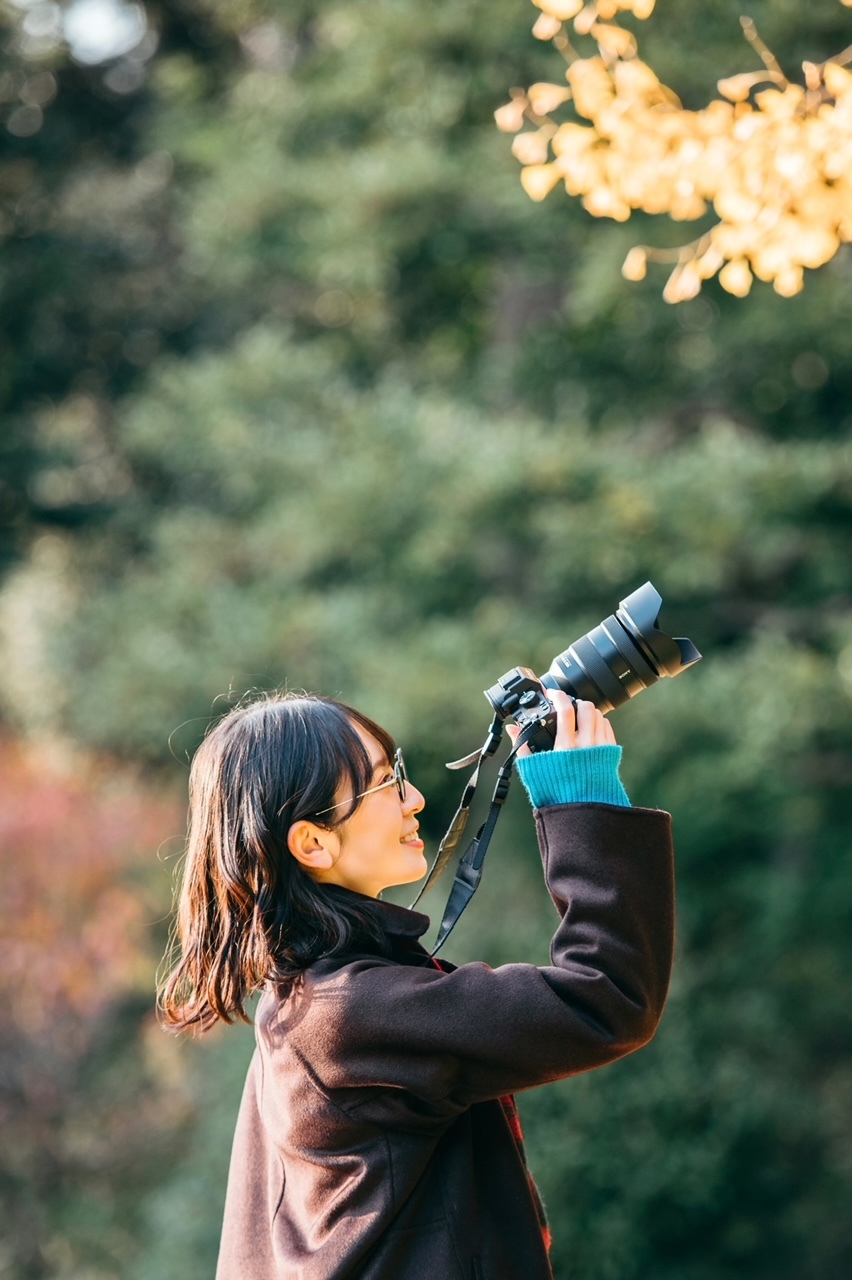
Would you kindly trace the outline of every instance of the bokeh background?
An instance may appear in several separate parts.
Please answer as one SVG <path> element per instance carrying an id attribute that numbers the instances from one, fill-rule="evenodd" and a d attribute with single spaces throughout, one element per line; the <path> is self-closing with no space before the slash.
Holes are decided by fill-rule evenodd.
<path id="1" fill-rule="evenodd" d="M 493 116 L 511 86 L 558 78 L 554 49 L 533 41 L 528 0 L 83 0 L 0 5 L 0 329 L 0 638 L 0 959 L 0 1277 L 25 1280 L 206 1280 L 213 1275 L 233 1122 L 252 1041 L 251 1028 L 222 1029 L 199 1044 L 175 1040 L 157 1027 L 152 996 L 183 834 L 187 761 L 209 718 L 249 688 L 284 685 L 337 694 L 388 724 L 431 803 L 424 817 L 432 848 L 453 810 L 459 778 L 442 767 L 480 742 L 488 719 L 480 690 L 517 662 L 539 669 L 649 577 L 666 598 L 665 624 L 703 649 L 704 663 L 616 714 L 632 800 L 674 811 L 679 855 L 678 958 L 670 1005 L 656 1040 L 636 1058 L 521 1099 L 531 1158 L 553 1220 L 557 1280 L 832 1280 L 852 1274 L 852 860 L 849 813 L 852 790 L 852 256 L 844 250 L 789 301 L 760 285 L 742 302 L 711 285 L 676 308 L 660 300 L 665 274 L 627 285 L 618 269 L 631 243 L 680 244 L 682 226 L 596 221 L 560 194 L 533 206 Z M 523 796 L 512 796 L 480 896 L 446 950 L 451 959 L 545 959 L 552 921 Z M 706 103 L 718 77 L 755 66 L 739 28 L 740 0 L 662 0 L 642 31 L 643 55 L 691 107 Z M 748 11 L 785 66 L 833 55 L 852 41 L 852 14 L 833 0 L 752 0 Z"/>

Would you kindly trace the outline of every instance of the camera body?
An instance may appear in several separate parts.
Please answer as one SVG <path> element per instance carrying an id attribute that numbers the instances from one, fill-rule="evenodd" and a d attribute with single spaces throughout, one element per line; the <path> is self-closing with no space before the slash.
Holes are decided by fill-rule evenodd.
<path id="1" fill-rule="evenodd" d="M 675 677 L 700 660 L 701 654 L 689 639 L 670 636 L 657 627 L 663 598 L 649 581 L 619 603 L 618 611 L 555 657 L 547 673 L 538 678 L 529 667 L 516 667 L 507 672 L 484 693 L 500 720 L 512 718 L 523 731 L 538 723 L 539 728 L 528 743 L 533 752 L 552 749 L 555 738 L 555 714 L 546 689 L 560 688 L 571 697 L 593 702 L 605 715 L 663 677 Z"/>
<path id="2" fill-rule="evenodd" d="M 555 739 L 555 713 L 552 705 L 546 695 L 543 683 L 531 668 L 517 667 L 502 675 L 496 684 L 486 691 L 486 696 L 502 719 L 512 718 L 522 732 L 538 722 L 539 730 L 527 744 L 533 752 L 552 749 Z"/>

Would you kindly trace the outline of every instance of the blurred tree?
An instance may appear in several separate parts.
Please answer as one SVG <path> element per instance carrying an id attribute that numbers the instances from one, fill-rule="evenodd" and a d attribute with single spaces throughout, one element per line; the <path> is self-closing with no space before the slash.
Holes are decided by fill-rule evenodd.
<path id="1" fill-rule="evenodd" d="M 154 1183 L 190 1114 L 177 1047 L 156 1025 L 149 1006 L 156 952 L 162 945 L 162 893 L 144 864 L 169 832 L 180 832 L 182 805 L 139 783 L 131 774 L 88 762 L 59 748 L 27 748 L 0 740 L 0 858 L 3 892 L 0 896 L 0 964 L 4 977 L 0 999 L 0 1126 L 4 1135 L 0 1160 L 0 1231 L 3 1271 L 19 1279 L 87 1274 L 119 1278 L 132 1245 L 140 1188 Z"/>
<path id="2" fill-rule="evenodd" d="M 118 56 L 97 57 L 97 49 L 83 47 L 74 58 L 60 21 L 86 6 L 4 4 L 0 10 L 0 310 L 0 337 L 5 351 L 0 389 L 0 571 L 25 550 L 33 531 L 43 527 L 74 528 L 98 521 L 120 501 L 130 479 L 113 439 L 114 401 L 140 379 L 159 352 L 191 349 L 205 310 L 203 293 L 181 269 L 180 232 L 172 215 L 173 160 L 149 136 L 156 100 L 150 72 L 157 57 L 182 58 L 195 68 L 195 91 L 200 99 L 214 98 L 239 46 L 205 9 L 179 2 L 149 6 L 135 45 Z M 72 28 L 82 40 L 87 28 L 78 23 Z"/>

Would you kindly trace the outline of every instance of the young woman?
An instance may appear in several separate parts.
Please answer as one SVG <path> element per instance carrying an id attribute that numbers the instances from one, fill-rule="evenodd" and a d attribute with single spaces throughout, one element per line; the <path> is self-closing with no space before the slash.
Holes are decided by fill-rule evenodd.
<path id="1" fill-rule="evenodd" d="M 619 752 L 611 728 L 594 706 L 556 693 L 556 749 L 517 760 L 532 801 L 547 885 L 559 915 L 549 966 L 467 964 L 458 968 L 433 960 L 419 942 L 430 921 L 418 913 L 378 900 L 383 888 L 419 880 L 427 870 L 417 824 L 424 797 L 406 778 L 401 755 L 387 733 L 359 712 L 327 698 L 271 695 L 232 711 L 211 730 L 192 762 L 189 844 L 178 914 L 179 961 L 163 987 L 164 1018 L 174 1027 L 202 1030 L 244 1014 L 247 997 L 263 989 L 255 1018 L 257 1046 L 249 1070 L 235 1134 L 217 1278 L 230 1280 L 548 1280 L 549 1229 L 524 1159 L 512 1093 L 606 1064 L 648 1043 L 660 1019 L 669 980 L 673 929 L 672 864 L 669 815 L 631 807 L 618 778 Z"/>

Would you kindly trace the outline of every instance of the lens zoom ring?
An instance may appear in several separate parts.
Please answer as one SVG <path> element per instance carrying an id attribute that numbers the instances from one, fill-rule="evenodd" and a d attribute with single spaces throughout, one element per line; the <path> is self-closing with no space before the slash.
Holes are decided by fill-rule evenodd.
<path id="1" fill-rule="evenodd" d="M 630 635 L 622 627 L 615 616 L 611 616 L 602 626 L 610 641 L 618 650 L 631 669 L 642 689 L 649 687 L 659 679 L 659 675 L 649 664 Z"/>
<path id="2" fill-rule="evenodd" d="M 600 656 L 588 636 L 584 636 L 573 645 L 569 651 L 588 676 L 598 687 L 609 705 L 613 709 L 627 701 L 629 696 L 619 681 Z M 601 705 L 600 710 L 606 710 Z"/>

